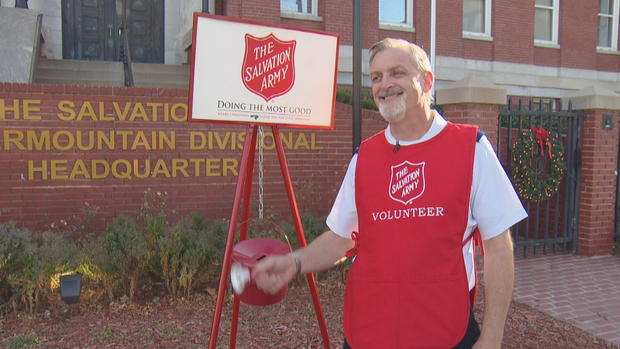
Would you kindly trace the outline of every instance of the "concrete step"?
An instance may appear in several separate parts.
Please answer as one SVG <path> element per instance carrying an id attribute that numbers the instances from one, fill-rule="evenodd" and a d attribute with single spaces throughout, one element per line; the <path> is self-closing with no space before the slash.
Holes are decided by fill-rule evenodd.
<path id="1" fill-rule="evenodd" d="M 189 88 L 189 78 L 190 74 L 189 69 L 189 65 L 156 64 L 144 63 L 134 63 L 132 66 L 134 77 L 134 82 L 136 86 L 145 87 L 156 87 L 185 88 Z"/>
<path id="2" fill-rule="evenodd" d="M 35 73 L 35 83 L 58 84 L 87 85 L 124 86 L 124 68 L 121 62 L 46 59 L 40 58 Z M 189 65 L 176 65 L 133 63 L 134 85 L 138 87 L 183 88 L 189 88 Z"/>

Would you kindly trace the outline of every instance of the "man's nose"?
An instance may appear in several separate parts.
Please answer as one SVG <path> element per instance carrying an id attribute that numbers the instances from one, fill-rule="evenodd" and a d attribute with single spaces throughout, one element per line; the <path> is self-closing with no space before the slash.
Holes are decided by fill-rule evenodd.
<path id="1" fill-rule="evenodd" d="M 393 83 L 392 79 L 388 76 L 383 76 L 377 84 L 378 88 L 382 90 L 393 86 Z"/>

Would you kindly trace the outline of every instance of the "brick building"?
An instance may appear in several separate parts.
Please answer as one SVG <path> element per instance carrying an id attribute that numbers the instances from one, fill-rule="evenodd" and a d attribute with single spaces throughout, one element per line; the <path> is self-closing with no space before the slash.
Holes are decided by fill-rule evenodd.
<path id="1" fill-rule="evenodd" d="M 495 144 L 502 138 L 497 116 L 508 98 L 523 97 L 554 110 L 572 100 L 573 109 L 584 114 L 577 140 L 581 180 L 572 199 L 561 196 L 561 200 L 578 200 L 579 204 L 572 220 L 561 222 L 559 227 L 578 226 L 568 238 L 579 243 L 578 252 L 585 254 L 609 253 L 615 231 L 620 95 L 620 52 L 618 48 L 619 0 L 591 1 L 545 0 L 512 1 L 507 0 L 364 0 L 362 9 L 363 83 L 367 87 L 367 47 L 384 37 L 399 37 L 418 43 L 431 55 L 436 75 L 436 100 L 450 120 L 480 124 Z M 0 71 L 0 80 L 5 82 L 0 92 L 2 129 L 24 127 L 24 115 L 29 113 L 41 118 L 26 127 L 35 128 L 46 122 L 45 128 L 67 126 L 55 119 L 59 105 L 65 106 L 66 115 L 95 114 L 107 114 L 123 111 L 119 103 L 127 101 L 156 104 L 173 108 L 182 116 L 181 105 L 187 96 L 188 66 L 188 49 L 191 44 L 192 12 L 204 10 L 214 14 L 280 25 L 335 33 L 340 36 L 338 83 L 344 87 L 352 82 L 352 1 L 308 0 L 105 1 L 101 0 L 28 0 L 29 10 L 12 9 L 16 0 L 0 0 L 0 18 L 19 18 L 26 11 L 40 29 L 40 40 L 34 39 L 32 60 L 0 60 L 13 68 Z M 303 155 L 293 152 L 291 157 L 293 175 L 297 160 L 301 170 L 305 157 L 316 158 L 313 148 L 330 149 L 328 172 L 318 174 L 307 168 L 297 173 L 308 180 L 304 189 L 310 193 L 318 188 L 331 195 L 335 191 L 347 161 L 350 144 L 342 145 L 334 134 L 348 139 L 350 108 L 339 104 L 335 131 L 303 134 L 304 138 L 316 137 L 318 144 L 298 148 Z M 135 88 L 122 88 L 124 75 L 120 60 L 121 40 L 117 32 L 128 13 L 126 25 L 134 64 Z M 9 133 L 13 138 L 2 140 L 2 160 L 26 159 L 36 153 L 19 140 L 19 133 Z M 379 117 L 365 112 L 364 134 L 368 135 L 383 127 Z M 22 189 L 12 181 L 28 178 L 27 172 L 4 176 L 8 184 Z M 39 190 L 52 190 L 51 176 L 33 184 Z M 32 61 L 23 78 L 12 75 L 16 65 L 26 65 Z M 3 204 L 4 211 L 19 216 L 27 209 Z M 224 153 L 238 148 L 222 148 L 220 169 L 224 168 L 224 159 L 237 156 Z M 3 200 L 26 200 L 27 195 L 12 193 Z M 38 214 L 21 216 L 36 220 L 59 218 Z M 53 170 L 38 163 L 33 175 Z M 228 132 L 243 132 L 224 127 L 215 131 L 221 137 Z M 175 187 L 177 180 L 171 175 L 162 182 Z M 62 162 L 57 173 L 70 172 Z M 151 187 L 154 183 L 141 183 L 141 189 Z M 77 190 L 75 206 L 83 198 Z M 227 210 L 223 204 L 215 213 L 220 214 Z M 329 178 L 315 183 L 307 178 Z M 145 108 L 149 118 L 157 111 Z M 58 179 L 69 181 L 69 175 L 59 175 Z M 230 177 L 221 176 L 223 181 L 230 184 Z M 85 186 L 93 178 L 82 178 Z M 124 112 L 134 113 L 134 105 Z M 189 208 L 201 205 L 185 203 Z M 331 203 L 332 197 L 321 199 Z M 431 11 L 434 2 L 436 17 Z"/>

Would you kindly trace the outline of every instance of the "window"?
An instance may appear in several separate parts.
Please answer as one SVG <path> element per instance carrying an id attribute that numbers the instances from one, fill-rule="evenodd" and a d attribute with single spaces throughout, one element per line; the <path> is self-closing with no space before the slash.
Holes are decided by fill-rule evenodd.
<path id="1" fill-rule="evenodd" d="M 491 37 L 491 0 L 463 0 L 463 32 L 464 36 L 482 36 Z"/>
<path id="2" fill-rule="evenodd" d="M 413 28 L 413 0 L 379 0 L 379 24 L 382 29 L 392 29 Z"/>
<path id="3" fill-rule="evenodd" d="M 600 7 L 600 11 L 598 15 L 599 22 L 598 35 L 598 49 L 606 49 L 617 50 L 618 34 L 619 6 L 620 0 L 599 0 Z"/>
<path id="4" fill-rule="evenodd" d="M 317 0 L 280 0 L 280 4 L 281 12 L 283 13 L 295 15 L 303 15 L 318 16 L 317 5 Z"/>
<path id="5" fill-rule="evenodd" d="M 535 43 L 558 45 L 558 29 L 559 7 L 559 0 L 536 0 L 535 5 Z"/>

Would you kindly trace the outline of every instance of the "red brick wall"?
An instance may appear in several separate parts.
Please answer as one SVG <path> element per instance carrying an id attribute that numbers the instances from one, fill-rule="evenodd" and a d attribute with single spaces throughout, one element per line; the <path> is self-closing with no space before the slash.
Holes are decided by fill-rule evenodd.
<path id="1" fill-rule="evenodd" d="M 560 48 L 543 48 L 534 46 L 534 0 L 521 1 L 505 0 L 494 0 L 492 6 L 492 42 L 462 38 L 462 1 L 437 0 L 437 31 L 436 54 L 440 55 L 480 60 L 494 61 L 608 71 L 620 71 L 620 56 L 596 53 L 598 29 L 598 1 L 564 1 L 560 3 L 559 36 Z M 280 17 L 279 2 L 270 0 L 230 0 L 225 2 L 223 11 L 224 15 L 295 27 L 331 32 L 340 35 L 341 44 L 352 45 L 352 1 L 318 0 L 318 11 L 321 21 L 314 21 L 284 18 Z M 362 30 L 363 46 L 367 48 L 373 43 L 385 37 L 395 37 L 407 39 L 418 43 L 428 51 L 430 50 L 430 0 L 414 1 L 414 22 L 415 32 L 378 29 L 378 1 L 365 1 L 362 10 Z"/>
<path id="2" fill-rule="evenodd" d="M 444 116 L 446 119 L 456 123 L 461 123 L 477 125 L 479 126 L 481 131 L 483 131 L 495 149 L 497 142 L 497 126 L 499 110 L 500 105 L 486 104 L 479 104 L 471 103 L 469 104 L 455 104 L 443 106 Z"/>
<path id="3" fill-rule="evenodd" d="M 145 191 L 166 192 L 173 220 L 193 212 L 212 218 L 229 218 L 232 204 L 246 126 L 209 123 L 191 123 L 186 121 L 187 89 L 122 88 L 2 83 L 0 87 L 0 183 L 0 222 L 15 221 L 22 226 L 41 229 L 62 219 L 67 220 L 84 208 L 85 203 L 100 207 L 99 228 L 119 214 L 135 214 L 141 204 Z M 301 213 L 327 214 L 334 199 L 352 153 L 351 106 L 337 104 L 335 130 L 315 130 L 284 127 L 281 132 L 288 162 Z M 265 212 L 288 214 L 289 208 L 278 162 L 269 129 L 265 129 Z M 385 124 L 376 112 L 363 111 L 364 138 L 383 128 Z M 115 132 L 115 145 L 113 149 L 104 142 Z M 253 210 L 257 199 L 258 187 L 254 184 L 252 200 Z M 138 175 L 148 178 L 135 178 L 134 161 L 138 164 Z M 128 162 L 132 169 L 129 176 L 124 175 Z M 99 134 L 103 135 L 100 147 L 96 142 Z M 151 164 L 149 176 L 146 167 L 147 159 Z M 95 142 L 90 146 L 90 131 Z M 153 130 L 159 139 L 153 142 Z M 125 121 L 119 120 L 119 115 L 125 115 Z M 254 173 L 255 184 L 259 175 Z M 106 165 L 111 168 L 106 175 Z M 201 144 L 202 136 L 207 143 Z"/>
<path id="4" fill-rule="evenodd" d="M 615 209 L 614 205 L 616 198 L 616 176 L 618 153 L 618 129 L 620 125 L 619 111 L 607 110 L 587 110 L 584 124 L 582 162 L 582 176 L 583 180 L 580 201 L 578 245 L 577 253 L 586 256 L 609 254 L 613 246 L 612 242 L 615 228 Z M 609 130 L 602 130 L 602 118 L 605 113 L 613 116 L 613 128 Z"/>
<path id="5" fill-rule="evenodd" d="M 493 38 L 493 60 L 518 63 L 532 64 L 534 56 L 533 45 L 534 29 L 533 22 L 535 13 L 534 8 L 535 0 L 521 1 L 512 1 L 501 0 L 493 2 L 492 34 Z"/>

